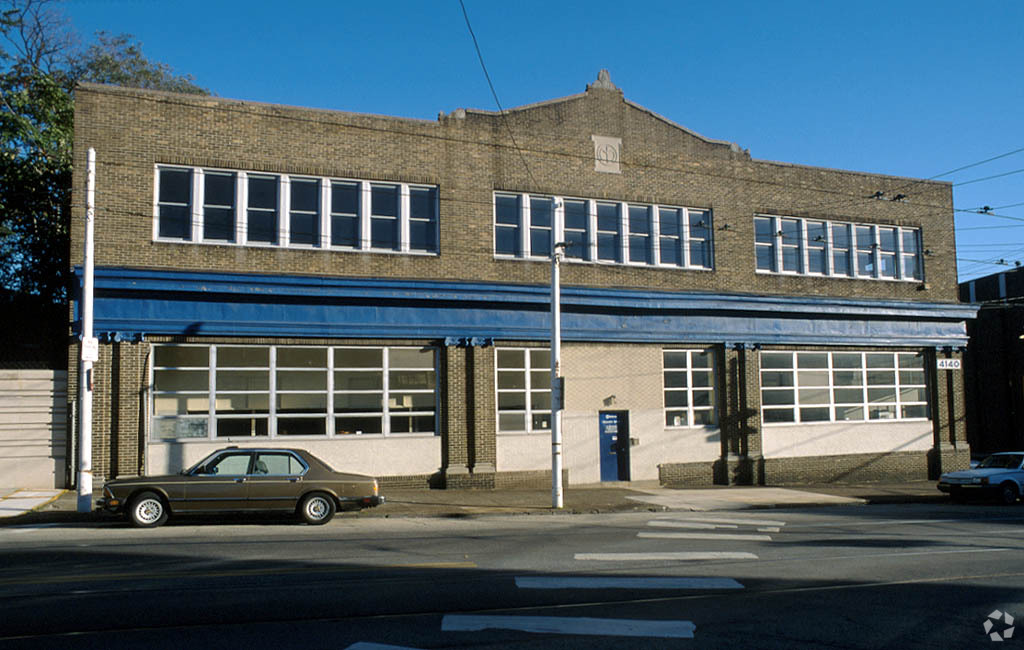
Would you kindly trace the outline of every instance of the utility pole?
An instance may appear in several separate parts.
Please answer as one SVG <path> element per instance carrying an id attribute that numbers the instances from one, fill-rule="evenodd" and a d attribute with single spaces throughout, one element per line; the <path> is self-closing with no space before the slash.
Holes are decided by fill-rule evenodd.
<path id="1" fill-rule="evenodd" d="M 98 341 L 93 335 L 94 250 L 95 184 L 96 153 L 91 147 L 88 151 L 87 168 L 86 211 L 83 274 L 83 286 L 81 298 L 81 334 L 79 384 L 80 424 L 77 493 L 77 512 L 82 513 L 92 512 L 92 412 L 93 390 L 93 365 L 98 359 Z"/>
<path id="2" fill-rule="evenodd" d="M 552 253 L 551 294 L 551 400 L 552 471 L 552 507 L 560 510 L 563 506 L 562 465 L 562 434 L 561 430 L 564 395 L 564 380 L 561 374 L 561 333 L 560 284 L 560 265 L 567 242 L 559 242 L 554 244 Z"/>

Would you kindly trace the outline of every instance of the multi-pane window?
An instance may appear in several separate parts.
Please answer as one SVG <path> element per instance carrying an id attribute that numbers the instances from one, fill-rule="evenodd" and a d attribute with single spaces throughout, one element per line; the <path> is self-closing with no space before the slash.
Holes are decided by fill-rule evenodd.
<path id="1" fill-rule="evenodd" d="M 833 222 L 784 217 L 754 216 L 755 266 L 761 272 L 917 281 L 923 280 L 923 275 L 919 229 Z"/>
<path id="2" fill-rule="evenodd" d="M 192 222 L 191 218 L 192 194 L 192 175 L 190 170 L 173 168 L 160 168 L 158 172 L 157 184 L 159 189 L 158 195 L 157 216 L 158 226 L 157 235 L 162 238 L 185 240 L 192 240 Z"/>
<path id="3" fill-rule="evenodd" d="M 371 249 L 397 250 L 399 243 L 399 187 L 395 185 L 372 184 L 371 189 Z"/>
<path id="4" fill-rule="evenodd" d="M 590 234 L 591 230 L 587 201 L 566 199 L 564 203 L 564 230 L 563 239 L 567 244 L 565 251 L 565 257 L 586 261 L 592 259 L 589 242 L 592 238 Z"/>
<path id="5" fill-rule="evenodd" d="M 552 250 L 553 215 L 554 209 L 552 198 L 542 197 L 531 196 L 529 201 L 530 213 L 530 222 L 529 239 L 531 255 L 549 257 Z"/>
<path id="6" fill-rule="evenodd" d="M 215 172 L 210 171 L 203 174 L 204 183 L 203 202 L 203 239 L 207 240 L 231 242 L 235 240 L 235 221 L 236 177 L 235 173 Z"/>
<path id="7" fill-rule="evenodd" d="M 153 437 L 158 440 L 197 438 L 257 438 L 303 436 L 328 437 L 366 434 L 391 435 L 435 432 L 437 395 L 436 356 L 434 348 L 269 346 L 225 345 L 154 345 L 153 394 Z"/>
<path id="8" fill-rule="evenodd" d="M 334 246 L 356 249 L 360 248 L 361 239 L 360 224 L 360 186 L 358 182 L 340 181 L 332 181 L 331 186 L 331 218 L 330 227 L 331 237 L 330 244 Z"/>
<path id="9" fill-rule="evenodd" d="M 494 196 L 495 254 L 503 257 L 550 258 L 553 243 L 566 242 L 565 257 L 570 260 L 707 269 L 713 268 L 711 211 L 679 207 L 498 192 Z"/>
<path id="10" fill-rule="evenodd" d="M 715 377 L 713 355 L 710 350 L 663 350 L 664 392 L 665 420 L 666 427 L 709 426 L 715 424 Z"/>
<path id="11" fill-rule="evenodd" d="M 319 179 L 292 178 L 290 182 L 289 241 L 293 245 L 320 246 L 320 184 Z"/>
<path id="12" fill-rule="evenodd" d="M 598 260 L 612 262 L 623 262 L 621 246 L 622 239 L 621 204 L 617 203 L 596 203 L 597 221 L 597 234 L 596 239 Z"/>
<path id="13" fill-rule="evenodd" d="M 652 230 L 650 210 L 650 206 L 634 205 L 629 205 L 628 209 L 629 221 L 629 262 L 634 263 L 653 264 L 651 236 Z"/>
<path id="14" fill-rule="evenodd" d="M 549 349 L 512 348 L 497 348 L 496 353 L 496 389 L 498 413 L 498 429 L 499 433 L 545 431 L 551 429 L 551 359 Z"/>
<path id="15" fill-rule="evenodd" d="M 279 211 L 279 179 L 275 176 L 248 175 L 248 203 L 247 208 L 248 242 L 255 243 L 278 244 L 279 223 L 278 217 Z"/>
<path id="16" fill-rule="evenodd" d="M 418 185 L 278 175 L 251 172 L 161 166 L 157 169 L 154 238 L 166 241 L 189 241 L 237 244 L 427 253 L 438 253 L 438 196 L 436 187 Z"/>
<path id="17" fill-rule="evenodd" d="M 924 419 L 929 416 L 923 355 L 911 352 L 817 352 L 765 351 L 760 354 L 762 414 L 764 424 L 916 419 Z"/>

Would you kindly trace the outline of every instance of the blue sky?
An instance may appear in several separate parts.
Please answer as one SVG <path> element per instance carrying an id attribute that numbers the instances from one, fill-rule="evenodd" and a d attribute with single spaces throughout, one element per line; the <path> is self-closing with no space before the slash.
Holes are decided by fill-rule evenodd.
<path id="1" fill-rule="evenodd" d="M 926 179 L 1019 149 L 1017 153 L 940 178 L 954 183 L 955 216 L 961 281 L 1008 268 L 992 262 L 1024 260 L 1024 2 L 985 0 L 954 2 L 946 0 L 830 1 L 655 2 L 522 0 L 515 2 L 464 0 L 501 105 L 507 108 L 582 92 L 603 67 L 628 98 L 706 137 L 736 142 L 757 158 Z M 457 0 L 300 1 L 68 0 L 63 9 L 87 43 L 97 30 L 135 35 L 148 59 L 166 63 L 221 97 L 427 119 L 459 107 L 496 109 Z M 969 212 L 990 205 L 998 217 Z"/>

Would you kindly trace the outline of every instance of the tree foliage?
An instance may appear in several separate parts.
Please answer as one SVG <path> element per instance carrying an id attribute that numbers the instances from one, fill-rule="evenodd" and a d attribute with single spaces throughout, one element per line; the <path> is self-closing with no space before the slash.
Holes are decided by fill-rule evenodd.
<path id="1" fill-rule="evenodd" d="M 191 76 L 176 76 L 168 65 L 148 61 L 131 35 L 96 34 L 96 42 L 83 50 L 77 36 L 59 10 L 60 0 L 0 0 L 0 311 L 8 311 L 8 318 L 0 318 L 0 335 L 8 346 L 29 339 L 51 339 L 62 345 L 67 330 L 62 315 L 70 286 L 69 233 L 71 209 L 72 155 L 74 114 L 73 93 L 76 82 L 90 82 L 209 95 L 208 91 L 195 85 Z M 24 328 L 23 323 L 33 321 L 34 313 L 41 329 Z M 18 305 L 18 320 L 9 313 L 12 306 Z M 54 331 L 45 331 L 52 323 Z"/>
<path id="2" fill-rule="evenodd" d="M 201 94 L 210 94 L 195 84 L 191 76 L 176 76 L 168 65 L 148 61 L 131 35 L 112 35 L 99 31 L 95 42 L 84 50 L 59 10 L 59 0 L 0 0 L 0 286 L 6 293 L 31 295 L 58 303 L 65 301 L 70 266 L 68 256 L 73 130 L 73 93 L 75 84 L 82 81 Z"/>

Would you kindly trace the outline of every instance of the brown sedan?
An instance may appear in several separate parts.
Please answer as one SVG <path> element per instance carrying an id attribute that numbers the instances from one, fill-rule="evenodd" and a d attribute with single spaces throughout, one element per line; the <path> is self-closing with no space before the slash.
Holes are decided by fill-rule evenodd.
<path id="1" fill-rule="evenodd" d="M 304 449 L 245 449 L 230 447 L 214 452 L 195 465 L 176 475 L 121 478 L 106 483 L 98 507 L 110 512 L 124 514 L 135 526 L 152 527 L 162 525 L 171 513 L 196 513 L 274 511 L 294 512 L 310 525 L 327 524 L 338 509 L 356 509 L 376 506 L 385 502 L 375 478 L 363 475 L 337 472 Z"/>

